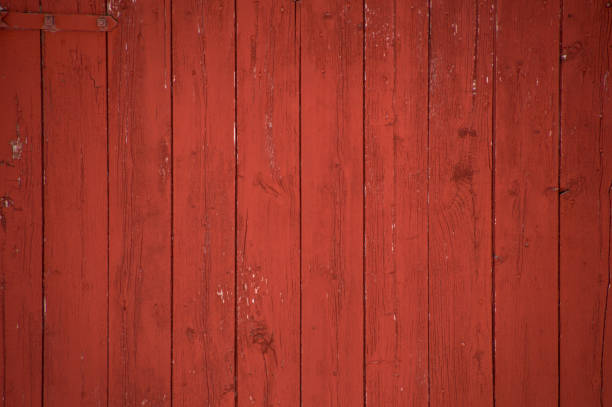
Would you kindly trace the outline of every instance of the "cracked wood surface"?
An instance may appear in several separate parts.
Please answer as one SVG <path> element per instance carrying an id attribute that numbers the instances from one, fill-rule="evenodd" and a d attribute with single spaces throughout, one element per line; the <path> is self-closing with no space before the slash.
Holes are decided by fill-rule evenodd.
<path id="1" fill-rule="evenodd" d="M 260 2 L 237 0 L 237 43 L 237 126 L 236 137 L 237 159 L 237 249 L 236 257 L 237 373 L 237 405 L 300 405 L 300 249 L 299 62 L 299 34 L 297 24 L 296 3 L 283 0 Z"/>
<path id="2" fill-rule="evenodd" d="M 363 82 L 364 78 L 363 65 L 363 2 L 354 0 L 315 0 L 299 3 L 301 33 L 301 101 L 302 227 L 302 400 L 305 405 L 351 406 L 363 403 L 364 397 L 363 254 Z"/>
<path id="3" fill-rule="evenodd" d="M 111 14 L 120 24 L 112 33 L 46 33 L 0 30 L 0 258 L 2 406 L 182 406 L 203 405 L 220 406 L 606 406 L 612 403 L 609 304 L 612 219 L 609 65 L 612 8 L 608 1 L 412 0 L 202 0 L 16 1 L 1 4 L 15 11 Z"/>
<path id="4" fill-rule="evenodd" d="M 541 2 L 498 0 L 496 23 L 495 132 L 495 315 L 495 373 L 496 401 L 498 405 L 553 406 L 558 405 L 558 341 L 559 337 L 558 308 L 559 178 L 559 72 L 560 0 Z"/>
<path id="5" fill-rule="evenodd" d="M 0 61 L 0 262 L 2 325 L 2 333 L 0 337 L 2 394 L 0 406 L 35 406 L 40 404 L 42 393 L 42 258 L 42 219 L 41 116 L 41 79 L 40 32 L 0 32 L 0 48 L 3 56 Z M 37 2 L 24 0 L 9 1 L 8 6 L 21 11 L 32 11 L 38 8 Z"/>
<path id="6" fill-rule="evenodd" d="M 492 1 L 483 0 L 470 2 L 441 1 L 432 4 L 431 14 L 429 120 L 429 314 L 430 402 L 432 406 L 463 405 L 483 406 L 490 405 L 493 399 L 491 291 L 492 280 L 491 275 L 491 143 L 493 36 L 494 27 Z"/>
<path id="7" fill-rule="evenodd" d="M 235 128 L 234 83 L 234 4 L 223 0 L 202 2 L 173 2 L 173 19 L 172 54 L 174 81 L 173 86 L 173 191 L 174 197 L 173 236 L 173 299 L 173 402 L 177 405 L 193 405 L 230 406 L 234 404 L 234 258 L 234 220 L 235 144 L 233 140 Z"/>
<path id="8" fill-rule="evenodd" d="M 44 248 L 44 316 L 43 405 L 93 405 L 107 402 L 107 359 L 108 316 L 107 288 L 108 284 L 107 259 L 108 232 L 106 110 L 106 66 L 105 35 L 101 33 L 57 33 L 43 32 L 42 37 L 43 94 Z M 43 1 L 42 10 L 52 12 L 76 12 L 103 13 L 104 1 L 89 2 L 84 0 L 77 2 L 63 1 Z M 60 380 L 63 375 L 69 376 L 72 380 Z"/>
<path id="9" fill-rule="evenodd" d="M 171 406 L 172 340 L 172 279 L 171 216 L 172 195 L 171 46 L 170 39 L 171 13 L 170 0 L 158 0 L 145 2 L 112 0 L 108 4 L 108 12 L 119 21 L 119 27 L 107 35 L 109 103 L 108 115 L 109 171 L 109 372 L 108 395 L 110 405 L 140 405 Z"/>
<path id="10" fill-rule="evenodd" d="M 560 364 L 561 406 L 586 405 L 612 405 L 612 367 L 610 352 L 609 292 L 610 288 L 610 239 L 611 227 L 612 149 L 610 108 L 612 107 L 608 79 L 609 74 L 612 21 L 609 2 L 598 0 L 586 1 L 570 0 L 563 3 L 562 27 L 561 140 L 560 185 L 564 192 L 560 198 L 560 316 Z"/>
<path id="11" fill-rule="evenodd" d="M 376 405 L 398 405 L 427 406 L 429 381 L 428 356 L 427 175 L 428 155 L 427 130 L 427 106 L 428 82 L 428 3 L 422 0 L 404 1 L 368 0 L 365 5 L 365 17 L 367 25 L 365 41 L 365 187 L 367 192 L 365 201 L 366 283 L 366 390 L 369 403 Z"/>

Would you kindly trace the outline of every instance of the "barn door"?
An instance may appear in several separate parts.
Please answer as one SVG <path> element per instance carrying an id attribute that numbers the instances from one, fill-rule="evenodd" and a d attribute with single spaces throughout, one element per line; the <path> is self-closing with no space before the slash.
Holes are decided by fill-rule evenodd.
<path id="1" fill-rule="evenodd" d="M 4 352 L 4 406 L 37 405 L 42 399 L 45 405 L 93 405 L 106 399 L 107 390 L 108 240 L 106 31 L 113 29 L 116 23 L 111 17 L 100 15 L 105 12 L 104 1 L 87 2 L 43 1 L 42 8 L 46 13 L 25 13 L 39 10 L 38 2 L 23 0 L 3 4 L 0 34 L 0 107 L 2 114 L 0 125 L 1 228 L 0 267 L 2 271 L 3 348 L 18 352 Z"/>

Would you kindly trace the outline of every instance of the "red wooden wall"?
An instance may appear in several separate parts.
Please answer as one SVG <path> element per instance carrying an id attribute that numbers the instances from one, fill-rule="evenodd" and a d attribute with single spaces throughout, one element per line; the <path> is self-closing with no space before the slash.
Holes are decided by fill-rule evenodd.
<path id="1" fill-rule="evenodd" d="M 601 0 L 0 0 L 9 12 L 113 15 L 119 27 L 109 32 L 0 29 L 0 406 L 461 406 L 612 406 L 612 321 L 608 320 L 612 218 L 612 96 L 609 89 L 612 40 L 612 3 Z"/>

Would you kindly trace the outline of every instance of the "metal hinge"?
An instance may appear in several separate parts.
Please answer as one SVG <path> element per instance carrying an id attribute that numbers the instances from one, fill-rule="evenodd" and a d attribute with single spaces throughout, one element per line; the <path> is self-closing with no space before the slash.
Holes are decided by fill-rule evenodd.
<path id="1" fill-rule="evenodd" d="M 83 31 L 106 32 L 111 31 L 117 27 L 118 23 L 112 16 L 104 15 L 72 14 L 39 13 L 17 12 L 7 10 L 0 6 L 0 29 L 27 30 L 39 30 L 55 32 L 58 31 Z"/>

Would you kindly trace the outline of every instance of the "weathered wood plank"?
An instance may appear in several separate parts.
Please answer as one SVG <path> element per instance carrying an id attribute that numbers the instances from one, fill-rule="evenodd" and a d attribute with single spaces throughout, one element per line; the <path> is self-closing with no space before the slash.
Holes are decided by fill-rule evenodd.
<path id="1" fill-rule="evenodd" d="M 108 35 L 109 97 L 109 186 L 110 272 L 109 399 L 110 405 L 171 405 L 171 235 L 171 68 L 170 19 L 171 13 L 169 0 L 143 1 L 129 1 L 111 0 L 108 11 L 119 21 L 119 27 Z"/>
<path id="2" fill-rule="evenodd" d="M 609 50 L 611 46 L 612 11 L 607 0 L 565 0 L 563 4 L 563 39 L 561 98 L 562 114 L 561 118 L 560 209 L 560 316 L 560 384 L 561 406 L 599 406 L 612 404 L 612 364 L 609 357 L 603 358 L 612 346 L 610 332 L 604 333 L 604 326 L 609 328 L 610 320 L 606 321 L 609 274 L 611 218 L 612 142 L 610 138 L 612 127 L 610 112 L 612 99 L 608 86 L 610 67 Z"/>
<path id="3" fill-rule="evenodd" d="M 174 303 L 173 346 L 173 405 L 234 406 L 234 236 L 235 204 L 234 91 L 234 3 L 221 0 L 206 0 L 202 2 L 173 2 L 173 126 L 174 205 L 173 220 Z"/>
<path id="4" fill-rule="evenodd" d="M 492 127 L 493 2 L 489 0 L 471 1 L 433 1 L 431 8 L 430 93 L 429 177 L 429 238 L 430 354 L 431 406 L 490 406 L 493 400 L 492 337 L 491 189 L 492 175 L 491 147 Z"/>
<path id="5" fill-rule="evenodd" d="M 0 261 L 2 309 L 0 344 L 2 352 L 0 356 L 2 396 L 0 402 L 1 406 L 36 406 L 41 404 L 42 358 L 42 222 L 41 115 L 41 88 L 40 33 L 0 31 L 0 90 Z M 21 11 L 33 11 L 38 9 L 38 1 L 15 0 L 2 3 L 7 7 Z"/>
<path id="6" fill-rule="evenodd" d="M 302 392 L 304 405 L 356 406 L 364 403 L 363 362 L 364 345 L 363 306 L 364 295 L 363 284 L 363 79 L 363 2 L 350 0 L 313 0 L 299 3 L 299 13 L 301 21 L 301 117 L 302 213 Z"/>
<path id="7" fill-rule="evenodd" d="M 408 1 L 366 0 L 365 87 L 365 177 L 366 199 L 365 203 L 366 247 L 366 386 L 368 403 L 374 405 L 395 405 L 428 406 L 428 364 L 427 165 L 428 19 L 428 2 L 420 0 Z"/>
<path id="8" fill-rule="evenodd" d="M 525 0 L 497 0 L 495 131 L 495 320 L 496 366 L 495 377 L 497 406 L 556 406 L 558 401 L 558 250 L 559 62 L 560 8 L 559 1 L 536 2 Z"/>
<path id="9" fill-rule="evenodd" d="M 296 28 L 295 3 L 282 0 L 259 2 L 239 0 L 237 4 L 237 149 L 238 155 L 237 232 L 237 357 L 238 405 L 300 405 L 300 242 L 299 111 L 299 38 Z"/>
<path id="10" fill-rule="evenodd" d="M 107 212 L 106 46 L 104 33 L 48 33 L 43 34 L 44 198 L 44 374 L 44 405 L 51 406 L 105 404 L 107 393 L 107 290 L 108 285 L 107 260 L 108 229 Z M 79 12 L 104 13 L 104 1 L 90 2 L 55 1 L 43 0 L 41 10 L 51 12 Z"/>

